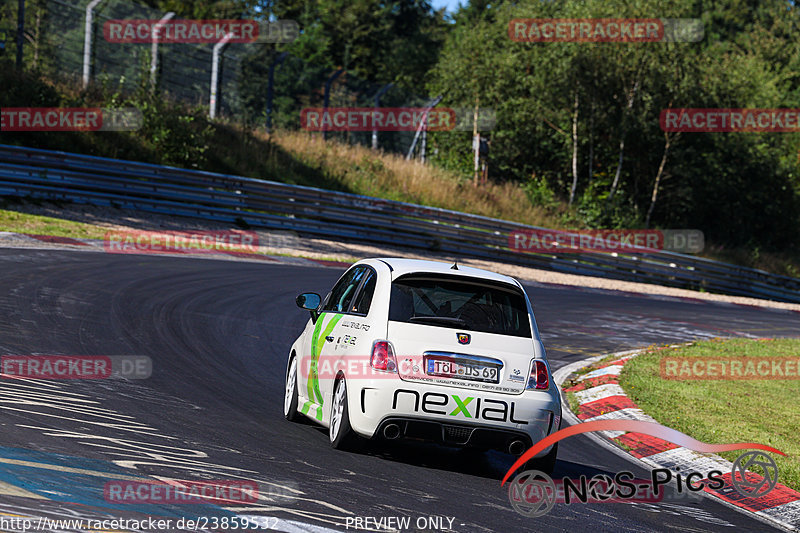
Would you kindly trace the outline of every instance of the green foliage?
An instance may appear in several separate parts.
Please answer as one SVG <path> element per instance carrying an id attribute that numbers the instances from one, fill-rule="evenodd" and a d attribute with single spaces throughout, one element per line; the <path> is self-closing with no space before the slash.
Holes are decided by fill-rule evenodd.
<path id="1" fill-rule="evenodd" d="M 200 169 L 204 168 L 205 161 L 212 129 L 201 109 L 177 110 L 169 103 L 158 97 L 152 97 L 148 94 L 141 94 L 134 103 L 142 111 L 144 118 L 143 126 L 137 135 L 146 142 L 148 147 L 160 154 L 160 159 L 163 164 Z"/>
<path id="2" fill-rule="evenodd" d="M 532 201 L 567 200 L 572 182 L 572 155 L 577 158 L 578 188 L 574 214 L 576 224 L 593 227 L 643 226 L 651 204 L 656 176 L 666 149 L 667 155 L 650 226 L 699 228 L 705 232 L 707 240 L 734 245 L 759 245 L 768 249 L 781 249 L 800 242 L 800 184 L 797 154 L 800 138 L 797 133 L 664 133 L 659 124 L 660 111 L 669 108 L 800 108 L 800 49 L 796 37 L 800 16 L 796 7 L 777 0 L 725 4 L 684 0 L 586 1 L 543 2 L 524 0 L 512 3 L 477 3 L 455 14 L 456 23 L 432 72 L 429 93 L 446 93 L 442 106 L 473 106 L 476 99 L 497 111 L 497 126 L 490 134 L 492 142 L 490 177 L 524 182 Z M 707 36 L 699 43 L 521 43 L 508 38 L 509 21 L 518 18 L 701 18 Z M 447 165 L 461 157 L 462 147 L 441 142 L 436 161 Z M 572 131 L 575 99 L 578 103 L 577 152 L 573 154 Z"/>
<path id="3" fill-rule="evenodd" d="M 179 17 L 190 19 L 222 19 L 255 18 L 269 9 L 272 2 L 268 0 L 216 0 L 199 2 L 195 0 L 142 0 L 146 5 L 164 12 L 174 11 Z"/>
<path id="4" fill-rule="evenodd" d="M 611 177 L 605 177 L 608 179 L 598 179 L 592 182 L 580 197 L 577 207 L 577 213 L 580 221 L 587 226 L 593 228 L 623 228 L 642 227 L 642 222 L 637 207 L 627 195 L 625 191 L 615 194 L 612 200 L 608 200 Z"/>
<path id="5" fill-rule="evenodd" d="M 545 181 L 531 176 L 526 182 L 523 187 L 528 197 L 532 204 L 550 208 L 555 208 L 558 204 L 558 202 L 555 194 L 550 187 L 548 187 Z"/>
<path id="6" fill-rule="evenodd" d="M 143 125 L 139 130 L 128 132 L 10 132 L 0 133 L 0 143 L 19 144 L 44 148 L 99 154 L 106 156 L 146 160 L 189 168 L 204 168 L 213 130 L 205 115 L 206 109 L 177 105 L 152 92 L 145 83 L 134 94 L 129 95 L 109 83 L 80 92 L 68 91 L 35 73 L 17 72 L 10 66 L 4 68 L 0 77 L 0 107 L 68 107 L 137 108 L 143 113 Z"/>
<path id="7" fill-rule="evenodd" d="M 440 167 L 454 172 L 466 179 L 471 179 L 474 172 L 474 155 L 471 148 L 472 138 L 471 132 L 429 132 L 428 137 L 428 144 L 426 149 L 428 160 Z"/>
<path id="8" fill-rule="evenodd" d="M 192 108 L 172 102 L 150 87 L 146 76 L 141 76 L 141 81 L 137 90 L 130 98 L 124 98 L 120 92 L 105 95 L 104 100 L 118 107 L 134 107 L 140 110 L 143 116 L 143 125 L 135 134 L 147 150 L 155 152 L 162 164 L 199 169 L 204 168 L 206 161 L 206 153 L 210 147 L 210 140 L 213 129 L 206 116 L 206 109 L 199 107 Z M 147 68 L 143 62 L 142 69 Z"/>
<path id="9" fill-rule="evenodd" d="M 426 97 L 444 94 L 441 106 L 494 109 L 498 121 L 490 137 L 489 176 L 495 180 L 521 183 L 533 204 L 545 206 L 571 225 L 594 227 L 644 226 L 651 208 L 650 227 L 701 228 L 709 241 L 725 247 L 748 247 L 761 253 L 796 248 L 800 240 L 800 133 L 663 133 L 658 116 L 664 108 L 800 108 L 800 16 L 794 4 L 779 0 L 716 2 L 709 0 L 565 0 L 560 2 L 471 0 L 450 18 L 432 9 L 429 0 L 216 0 L 204 3 L 186 0 L 105 0 L 101 11 L 107 17 L 141 18 L 170 10 L 185 18 L 277 18 L 297 20 L 303 32 L 293 44 L 242 47 L 236 97 L 224 102 L 246 128 L 265 123 L 267 74 L 278 53 L 287 50 L 291 54 L 276 71 L 272 121 L 274 129 L 297 129 L 299 109 L 321 105 L 323 84 L 335 68 L 347 69 L 332 90 L 331 105 L 371 106 L 370 97 L 386 82 L 398 84 L 382 100 L 384 106 L 419 106 L 411 93 Z M 153 95 L 144 87 L 134 90 L 144 78 L 150 48 L 108 44 L 96 34 L 97 57 L 107 58 L 94 66 L 98 85 L 86 92 L 59 92 L 37 77 L 0 79 L 0 102 L 4 105 L 134 105 L 142 109 L 146 121 L 140 132 L 101 135 L 108 155 L 122 157 L 146 153 L 167 164 L 196 167 L 212 162 L 210 126 L 202 109 L 176 107 L 166 94 Z M 520 43 L 508 38 L 508 23 L 514 18 L 699 18 L 704 25 L 705 39 L 696 43 Z M 30 72 L 55 73 L 82 51 L 82 10 L 61 1 L 27 0 L 25 64 Z M 436 132 L 428 135 L 427 160 L 470 181 L 473 171 L 471 132 Z M 203 80 L 187 90 L 194 102 L 206 100 L 207 62 L 167 61 L 175 51 L 164 45 L 162 67 L 174 77 Z M 57 137 L 46 134 L 3 134 L 3 139 L 45 147 L 60 145 L 99 149 L 79 134 Z M 411 135 L 380 136 L 382 149 L 407 150 Z M 0 4 L 0 29 L 14 27 L 15 3 Z M 573 156 L 577 166 L 577 192 L 570 209 L 565 207 L 573 181 Z M 13 69 L 13 42 L 0 60 L 4 73 Z M 363 142 L 370 133 L 332 135 L 343 142 Z M 652 203 L 658 169 L 666 152 L 666 164 L 660 177 L 656 203 Z M 577 99 L 577 150 L 573 153 L 572 126 Z"/>
<path id="10" fill-rule="evenodd" d="M 419 87 L 423 82 L 431 65 L 435 63 L 447 29 L 442 13 L 434 12 L 428 0 L 393 0 L 388 2 L 380 0 L 291 0 L 275 4 L 273 12 L 280 18 L 297 20 L 303 30 L 300 38 L 284 48 L 295 56 L 319 66 L 345 68 L 350 74 L 369 81 L 384 83 L 393 82 L 412 88 Z"/>

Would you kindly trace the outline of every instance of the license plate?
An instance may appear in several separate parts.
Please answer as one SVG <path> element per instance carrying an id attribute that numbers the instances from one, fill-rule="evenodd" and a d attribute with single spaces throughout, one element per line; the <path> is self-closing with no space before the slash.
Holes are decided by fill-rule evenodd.
<path id="1" fill-rule="evenodd" d="M 499 383 L 499 368 L 493 366 L 459 361 L 436 359 L 427 359 L 426 374 L 443 377 L 494 383 Z"/>

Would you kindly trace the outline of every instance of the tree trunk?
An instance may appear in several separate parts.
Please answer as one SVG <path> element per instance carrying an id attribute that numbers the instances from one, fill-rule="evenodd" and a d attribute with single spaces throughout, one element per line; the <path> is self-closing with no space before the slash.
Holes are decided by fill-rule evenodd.
<path id="1" fill-rule="evenodd" d="M 473 186 L 478 187 L 479 169 L 479 161 L 480 139 L 477 126 L 478 124 L 479 102 L 479 98 L 476 94 L 473 121 L 473 148 L 474 152 L 473 157 L 474 161 L 473 162 Z"/>
<path id="2" fill-rule="evenodd" d="M 663 174 L 669 151 L 671 140 L 668 133 L 665 131 L 665 143 L 662 157 L 654 183 L 650 203 L 646 217 L 645 228 L 649 228 L 652 214 L 657 200 L 660 184 Z"/>
<path id="3" fill-rule="evenodd" d="M 578 155 L 578 129 L 579 101 L 579 96 L 576 90 L 574 101 L 574 105 L 572 125 L 572 169 L 573 179 L 569 199 L 569 205 L 572 205 L 576 191 L 578 179 L 578 171 L 577 167 Z"/>
<path id="4" fill-rule="evenodd" d="M 40 42 L 41 34 L 41 29 L 42 13 L 43 9 L 42 6 L 37 6 L 36 15 L 34 38 L 34 49 L 33 68 L 36 68 L 38 63 Z"/>
<path id="5" fill-rule="evenodd" d="M 588 183 L 591 183 L 593 176 L 593 138 L 594 116 L 594 102 L 592 102 L 590 109 L 589 141 L 589 154 Z"/>
<path id="6" fill-rule="evenodd" d="M 621 174 L 621 170 L 623 162 L 624 154 L 624 147 L 625 143 L 624 132 L 620 139 L 619 148 L 619 156 L 618 163 L 614 178 L 609 195 L 607 199 L 607 203 L 610 204 L 618 186 L 619 181 Z"/>
<path id="7" fill-rule="evenodd" d="M 624 151 L 626 128 L 625 124 L 627 115 L 630 111 L 632 109 L 639 83 L 637 78 L 628 94 L 626 108 L 623 112 L 619 148 L 619 158 L 614 180 L 607 200 L 607 204 L 610 204 L 618 188 L 624 156 Z"/>

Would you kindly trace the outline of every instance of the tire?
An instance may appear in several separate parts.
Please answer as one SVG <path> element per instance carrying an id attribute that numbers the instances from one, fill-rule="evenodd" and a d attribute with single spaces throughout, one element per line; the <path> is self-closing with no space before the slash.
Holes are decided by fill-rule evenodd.
<path id="1" fill-rule="evenodd" d="M 297 384 L 297 358 L 293 356 L 290 361 L 285 384 L 284 411 L 284 417 L 289 421 L 296 422 L 300 417 L 298 410 L 298 401 L 299 403 Z"/>
<path id="2" fill-rule="evenodd" d="M 540 458 L 535 458 L 526 462 L 524 470 L 537 470 L 551 476 L 554 470 L 558 451 L 558 442 L 552 446 L 550 453 Z"/>
<path id="3" fill-rule="evenodd" d="M 359 441 L 358 437 L 354 432 L 350 426 L 346 383 L 344 378 L 340 378 L 336 383 L 332 400 L 329 431 L 329 436 L 331 445 L 334 449 L 341 450 L 352 450 L 356 448 Z"/>

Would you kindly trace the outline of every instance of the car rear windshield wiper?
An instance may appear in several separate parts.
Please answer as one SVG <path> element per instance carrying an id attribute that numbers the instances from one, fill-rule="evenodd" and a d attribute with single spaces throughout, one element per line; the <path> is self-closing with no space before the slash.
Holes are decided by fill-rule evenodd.
<path id="1" fill-rule="evenodd" d="M 466 326 L 466 321 L 462 319 L 453 317 L 427 316 L 413 316 L 408 319 L 411 322 L 428 322 L 436 324 L 438 323 L 453 324 L 451 325 Z"/>

